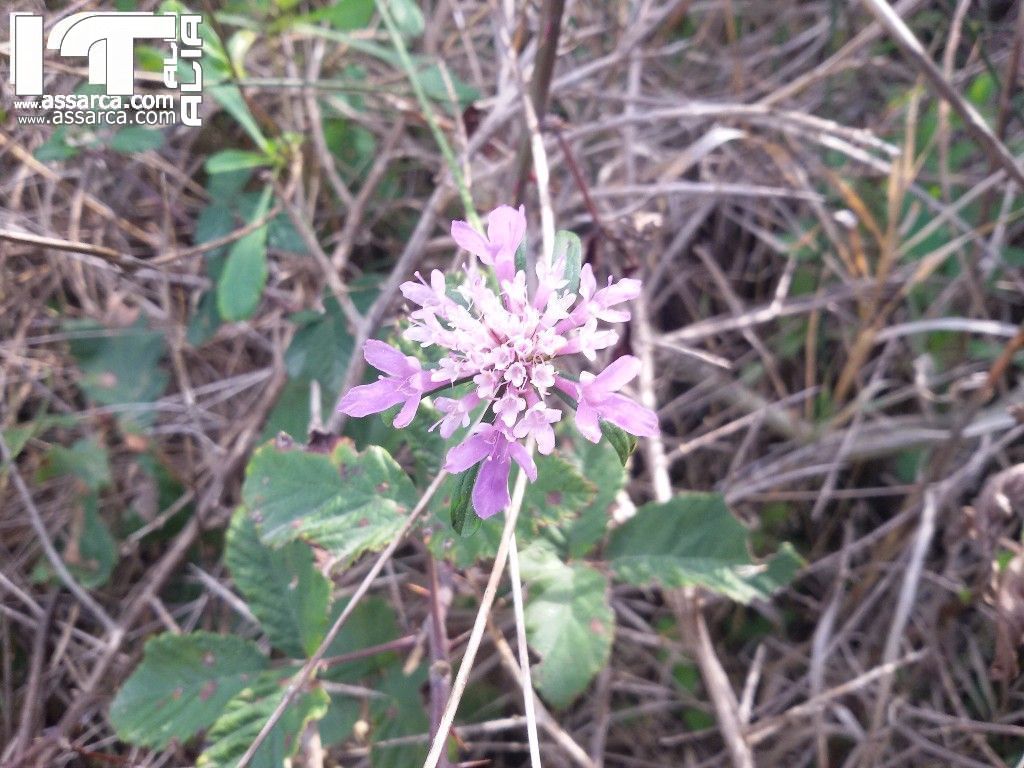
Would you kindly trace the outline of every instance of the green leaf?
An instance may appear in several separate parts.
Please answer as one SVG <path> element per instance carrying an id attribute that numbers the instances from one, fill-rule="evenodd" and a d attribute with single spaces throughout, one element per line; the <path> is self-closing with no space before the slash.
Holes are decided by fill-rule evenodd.
<path id="1" fill-rule="evenodd" d="M 200 756 L 196 764 L 200 768 L 234 768 L 269 718 L 284 694 L 288 678 L 278 673 L 264 673 L 227 703 L 224 711 L 207 734 L 209 745 Z M 326 692 L 320 687 L 315 687 L 302 693 L 292 702 L 258 749 L 249 764 L 250 768 L 279 768 L 290 763 L 289 758 L 294 755 L 300 744 L 300 736 L 308 723 L 321 718 L 326 714 L 330 701 Z"/>
<path id="2" fill-rule="evenodd" d="M 94 437 L 80 439 L 69 448 L 54 444 L 48 451 L 46 460 L 37 473 L 37 480 L 46 480 L 57 476 L 70 475 L 81 481 L 86 489 L 97 492 L 111 482 L 108 454 L 106 448 Z"/>
<path id="3" fill-rule="evenodd" d="M 370 699 L 370 714 L 372 726 L 371 765 L 375 768 L 407 768 L 424 764 L 427 752 L 427 743 L 415 743 L 405 746 L 376 747 L 378 742 L 426 732 L 429 727 L 427 712 L 420 692 L 427 682 L 427 664 L 422 664 L 408 675 L 400 665 L 393 665 L 386 671 L 376 688 L 383 697 Z"/>
<path id="4" fill-rule="evenodd" d="M 271 165 L 272 160 L 263 153 L 232 149 L 226 149 L 211 155 L 204 164 L 205 171 L 209 174 L 218 174 Z"/>
<path id="5" fill-rule="evenodd" d="M 374 0 L 339 0 L 328 7 L 313 12 L 301 18 L 302 21 L 328 21 L 334 29 L 341 31 L 349 31 L 366 28 L 372 18 L 375 10 Z"/>
<path id="6" fill-rule="evenodd" d="M 576 516 L 593 501 L 596 491 L 594 484 L 587 479 L 568 461 L 558 456 L 538 456 L 536 460 L 538 471 L 537 480 L 527 485 L 524 497 L 524 508 L 529 511 L 524 520 L 534 534 L 551 528 L 561 538 L 561 528 Z"/>
<path id="7" fill-rule="evenodd" d="M 255 521 L 263 542 L 276 547 L 299 537 L 317 543 L 342 561 L 351 561 L 365 552 L 380 550 L 396 535 L 417 500 L 417 494 L 410 480 L 387 452 L 373 445 L 359 454 L 349 441 L 341 441 L 329 456 L 296 450 L 282 451 L 270 444 L 258 449 L 249 464 L 243 490 L 244 503 Z"/>
<path id="8" fill-rule="evenodd" d="M 62 554 L 69 568 L 83 586 L 90 589 L 100 587 L 107 582 L 118 560 L 118 551 L 117 544 L 99 513 L 99 499 L 95 493 L 90 493 L 82 499 L 82 522 L 81 533 L 73 548 L 66 543 Z"/>
<path id="9" fill-rule="evenodd" d="M 357 604 L 348 620 L 329 647 L 325 659 L 345 655 L 397 639 L 400 635 L 394 608 L 385 600 L 377 597 L 368 597 Z M 321 674 L 322 678 L 334 681 L 355 683 L 395 663 L 400 657 L 392 651 L 327 665 Z M 348 599 L 337 600 L 331 611 L 331 625 L 348 605 Z"/>
<path id="10" fill-rule="evenodd" d="M 174 739 L 184 741 L 214 722 L 231 699 L 249 685 L 258 673 L 266 668 L 267 660 L 251 642 L 236 637 L 197 632 L 189 635 L 159 635 L 147 641 L 143 660 L 119 691 L 110 708 L 110 719 L 120 737 L 129 743 L 163 749 Z"/>
<path id="11" fill-rule="evenodd" d="M 607 440 L 595 444 L 574 432 L 572 439 L 574 450 L 569 454 L 577 469 L 595 486 L 596 494 L 591 502 L 585 506 L 575 519 L 563 527 L 567 546 L 567 552 L 570 557 L 584 557 L 604 536 L 608 527 L 609 509 L 625 482 L 625 470 L 617 454 Z"/>
<path id="12" fill-rule="evenodd" d="M 525 615 L 528 644 L 542 659 L 533 669 L 533 681 L 539 693 L 556 708 L 566 707 L 585 690 L 595 676 L 608 663 L 614 632 L 614 614 L 609 604 L 607 576 L 584 564 L 566 564 L 560 561 L 550 547 L 536 543 L 521 553 L 521 571 L 529 586 Z"/>
<path id="13" fill-rule="evenodd" d="M 220 316 L 227 321 L 237 321 L 249 318 L 258 306 L 267 277 L 267 226 L 264 224 L 241 238 L 231 246 L 223 272 L 217 284 L 217 305 Z M 269 208 L 272 190 L 268 185 L 250 221 L 255 221 L 263 217 Z"/>
<path id="14" fill-rule="evenodd" d="M 120 153 L 127 154 L 139 153 L 160 148 L 164 143 L 164 135 L 161 131 L 150 129 L 140 126 L 126 126 L 113 135 L 109 142 L 110 148 Z"/>
<path id="15" fill-rule="evenodd" d="M 538 477 L 536 482 L 528 484 L 524 500 L 524 513 L 519 516 L 516 530 L 520 545 L 525 546 L 541 535 L 564 544 L 563 527 L 592 501 L 595 495 L 595 486 L 565 460 L 555 456 L 537 456 Z M 458 535 L 450 526 L 450 509 L 463 474 L 448 479 L 435 496 L 432 506 L 438 524 L 429 540 L 431 551 L 438 557 L 443 557 L 459 567 L 466 567 L 480 560 L 492 558 L 496 552 L 502 528 L 501 516 L 486 521 L 474 522 L 470 518 L 479 519 L 471 509 L 467 514 L 466 531 L 471 524 L 478 527 L 472 535 Z M 515 470 L 510 474 L 510 483 L 514 482 Z"/>
<path id="16" fill-rule="evenodd" d="M 109 335 L 99 338 L 76 338 L 71 343 L 71 351 L 83 373 L 78 382 L 81 389 L 95 402 L 101 405 L 149 404 L 163 393 L 169 377 L 157 364 L 165 352 L 165 339 L 163 333 L 146 331 L 144 321 L 140 320 L 133 327 L 109 330 Z M 127 411 L 120 416 L 128 424 L 144 426 L 153 419 L 152 409 L 144 411 Z M 64 323 L 65 331 L 101 331 L 103 327 L 92 323 Z"/>
<path id="17" fill-rule="evenodd" d="M 601 420 L 600 425 L 601 431 L 603 435 L 613 447 L 622 465 L 624 466 L 637 445 L 637 438 L 631 435 L 615 425 L 607 421 Z"/>
<path id="18" fill-rule="evenodd" d="M 223 83 L 206 88 L 211 95 L 239 124 L 249 135 L 260 150 L 265 154 L 270 154 L 271 146 L 252 114 L 239 88 L 235 84 Z"/>
<path id="19" fill-rule="evenodd" d="M 556 233 L 553 252 L 554 266 L 562 268 L 562 275 L 567 282 L 567 286 L 563 290 L 570 293 L 578 292 L 582 263 L 582 244 L 580 239 L 575 233 L 565 230 L 561 230 Z"/>
<path id="20" fill-rule="evenodd" d="M 425 20 L 416 0 L 379 0 L 387 3 L 396 26 L 405 38 L 412 38 L 420 36 L 425 30 Z"/>
<path id="21" fill-rule="evenodd" d="M 667 587 L 701 586 L 743 603 L 755 598 L 767 598 L 779 578 L 789 572 L 793 561 L 787 554 L 774 570 L 753 564 L 748 553 L 746 529 L 729 511 L 721 495 L 710 493 L 685 493 L 665 503 L 649 503 L 640 508 L 634 517 L 612 533 L 606 555 L 617 577 L 631 584 L 646 585 L 655 582 Z"/>
<path id="22" fill-rule="evenodd" d="M 459 535 L 471 536 L 478 530 L 482 521 L 475 512 L 472 505 L 472 491 L 482 464 L 477 464 L 463 472 L 456 478 L 451 500 L 450 511 L 452 529 Z"/>
<path id="23" fill-rule="evenodd" d="M 273 645 L 295 659 L 310 655 L 315 651 L 325 634 L 330 593 L 330 583 L 316 568 L 311 549 L 303 542 L 292 542 L 277 550 L 270 549 L 261 542 L 255 526 L 241 507 L 234 515 L 227 536 L 225 559 L 236 585 Z"/>

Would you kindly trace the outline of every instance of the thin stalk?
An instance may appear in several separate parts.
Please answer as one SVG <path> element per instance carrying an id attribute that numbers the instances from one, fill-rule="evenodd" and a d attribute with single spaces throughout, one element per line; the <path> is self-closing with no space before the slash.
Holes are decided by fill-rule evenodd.
<path id="1" fill-rule="evenodd" d="M 541 768 L 536 711 L 526 634 L 523 598 L 516 537 L 514 531 L 511 540 L 509 556 L 509 570 L 512 589 L 516 628 L 520 672 L 524 701 L 524 713 L 526 717 L 529 748 L 532 768 Z"/>
<path id="2" fill-rule="evenodd" d="M 482 223 L 475 209 L 471 193 L 453 151 L 438 122 L 431 104 L 421 84 L 414 64 L 400 32 L 395 23 L 388 6 L 387 0 L 375 0 L 379 12 L 410 83 L 433 136 L 442 154 L 458 190 L 469 222 L 479 229 L 482 229 Z"/>
<path id="3" fill-rule="evenodd" d="M 457 709 L 468 683 L 468 679 L 486 627 L 487 621 L 509 553 L 517 519 L 523 503 L 527 477 L 520 467 L 496 556 L 466 648 L 461 665 L 452 686 L 452 691 L 423 768 L 436 768 L 452 727 Z M 532 453 L 533 442 L 530 438 L 526 449 Z"/>

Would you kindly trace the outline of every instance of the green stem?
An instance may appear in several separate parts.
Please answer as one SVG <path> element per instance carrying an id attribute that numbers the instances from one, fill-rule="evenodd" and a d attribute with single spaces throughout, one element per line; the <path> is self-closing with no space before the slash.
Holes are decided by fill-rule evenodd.
<path id="1" fill-rule="evenodd" d="M 387 0 L 375 0 L 376 5 L 412 87 L 428 125 L 443 156 L 459 192 L 468 220 L 473 226 L 482 231 L 482 222 L 476 211 L 471 193 L 453 151 L 438 122 L 431 104 L 420 82 L 415 65 L 405 45 L 403 38 L 394 21 L 387 4 Z"/>

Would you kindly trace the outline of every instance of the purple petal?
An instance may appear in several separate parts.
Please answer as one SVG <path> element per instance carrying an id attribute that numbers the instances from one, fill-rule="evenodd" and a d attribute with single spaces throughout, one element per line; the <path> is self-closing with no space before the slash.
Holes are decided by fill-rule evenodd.
<path id="1" fill-rule="evenodd" d="M 538 452 L 542 455 L 550 455 L 554 449 L 555 441 L 554 431 L 550 425 L 545 425 L 537 428 L 534 432 L 536 439 Z"/>
<path id="2" fill-rule="evenodd" d="M 594 299 L 601 307 L 607 307 L 637 298 L 640 294 L 642 284 L 640 280 L 628 278 L 623 278 L 617 282 L 597 292 Z"/>
<path id="3" fill-rule="evenodd" d="M 659 425 L 657 415 L 649 409 L 622 395 L 614 394 L 598 406 L 601 417 L 612 423 L 631 434 L 642 437 L 653 437 L 659 434 Z"/>
<path id="4" fill-rule="evenodd" d="M 525 447 L 517 442 L 510 442 L 508 448 L 509 454 L 523 470 L 531 482 L 535 482 L 537 478 L 537 469 L 532 457 Z M 553 441 L 553 432 L 552 434 L 552 443 Z"/>
<path id="5" fill-rule="evenodd" d="M 510 503 L 510 498 L 508 488 L 508 481 L 511 463 L 508 459 L 500 460 L 487 458 L 482 465 L 474 486 L 472 494 L 473 505 L 479 517 L 486 519 L 506 509 Z"/>
<path id="6" fill-rule="evenodd" d="M 487 234 L 491 246 L 503 253 L 514 255 L 525 235 L 526 227 L 525 208 L 515 209 L 507 205 L 503 205 L 493 210 L 487 217 Z"/>
<path id="7" fill-rule="evenodd" d="M 403 428 L 409 425 L 417 412 L 421 398 L 419 394 L 407 397 L 403 407 L 395 418 L 393 424 L 394 428 Z"/>
<path id="8" fill-rule="evenodd" d="M 476 434 L 468 437 L 461 443 L 450 449 L 446 457 L 444 468 L 447 472 L 454 474 L 464 471 L 479 462 L 491 453 L 493 446 L 483 434 Z"/>
<path id="9" fill-rule="evenodd" d="M 363 346 L 364 357 L 369 364 L 382 371 L 393 376 L 406 378 L 419 370 L 419 366 L 414 364 L 401 352 L 387 344 L 378 340 L 370 339 L 365 342 Z"/>
<path id="10" fill-rule="evenodd" d="M 452 222 L 451 233 L 452 237 L 459 246 L 480 258 L 487 265 L 494 263 L 485 238 L 465 221 L 457 220 Z"/>
<path id="11" fill-rule="evenodd" d="M 338 410 L 350 416 L 359 417 L 381 412 L 404 400 L 405 396 L 398 390 L 400 382 L 389 378 L 383 378 L 371 384 L 357 386 L 352 389 L 344 396 L 339 404 Z"/>
<path id="12" fill-rule="evenodd" d="M 579 293 L 585 300 L 589 300 L 594 294 L 596 287 L 596 282 L 591 265 L 586 263 L 581 267 Z"/>
<path id="13" fill-rule="evenodd" d="M 597 411 L 586 401 L 581 399 L 578 404 L 575 419 L 577 428 L 584 437 L 594 443 L 599 443 L 601 439 L 601 433 L 599 424 Z"/>
<path id="14" fill-rule="evenodd" d="M 642 364 L 639 359 L 630 355 L 624 355 L 607 366 L 586 389 L 593 400 L 602 400 L 612 392 L 616 392 L 638 375 Z"/>

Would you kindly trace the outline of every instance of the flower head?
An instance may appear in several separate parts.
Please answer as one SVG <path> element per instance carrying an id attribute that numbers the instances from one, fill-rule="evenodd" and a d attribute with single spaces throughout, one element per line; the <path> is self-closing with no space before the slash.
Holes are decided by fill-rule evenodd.
<path id="1" fill-rule="evenodd" d="M 439 396 L 435 402 L 444 417 L 435 425 L 445 439 L 470 424 L 471 412 L 485 404 L 480 423 L 448 453 L 445 469 L 455 474 L 481 463 L 471 497 L 478 516 L 489 517 L 509 505 L 508 478 L 514 460 L 533 481 L 537 469 L 521 440 L 533 438 L 541 454 L 552 453 L 555 441 L 552 425 L 560 420 L 563 412 L 551 406 L 548 394 L 559 394 L 576 403 L 576 424 L 584 438 L 599 442 L 601 418 L 636 436 L 657 435 L 657 415 L 618 392 L 639 372 L 639 361 L 630 355 L 618 359 L 597 375 L 585 371 L 577 382 L 556 373 L 559 360 L 576 353 L 595 361 L 598 351 L 615 345 L 620 335 L 613 329 L 599 327 L 599 322 L 624 322 L 631 316 L 621 305 L 639 295 L 641 281 L 630 279 L 611 280 L 599 290 L 590 265 L 582 266 L 578 289 L 570 290 L 563 262 L 537 264 L 537 286 L 530 296 L 525 271 L 516 268 L 515 255 L 526 233 L 525 210 L 502 206 L 488 214 L 486 237 L 465 221 L 453 221 L 451 232 L 455 242 L 490 268 L 493 278 L 474 264 L 467 266 L 461 286 L 449 292 L 443 273 L 433 270 L 429 283 L 420 276 L 400 287 L 405 298 L 414 305 L 404 337 L 423 346 L 444 350 L 435 368 L 423 370 L 418 360 L 376 340 L 363 345 L 367 362 L 387 374 L 374 383 L 353 388 L 343 399 L 339 409 L 352 416 L 362 416 L 405 403 L 394 423 L 397 428 L 409 424 L 423 395 L 449 386 L 470 385 L 470 392 L 457 399 Z"/>

